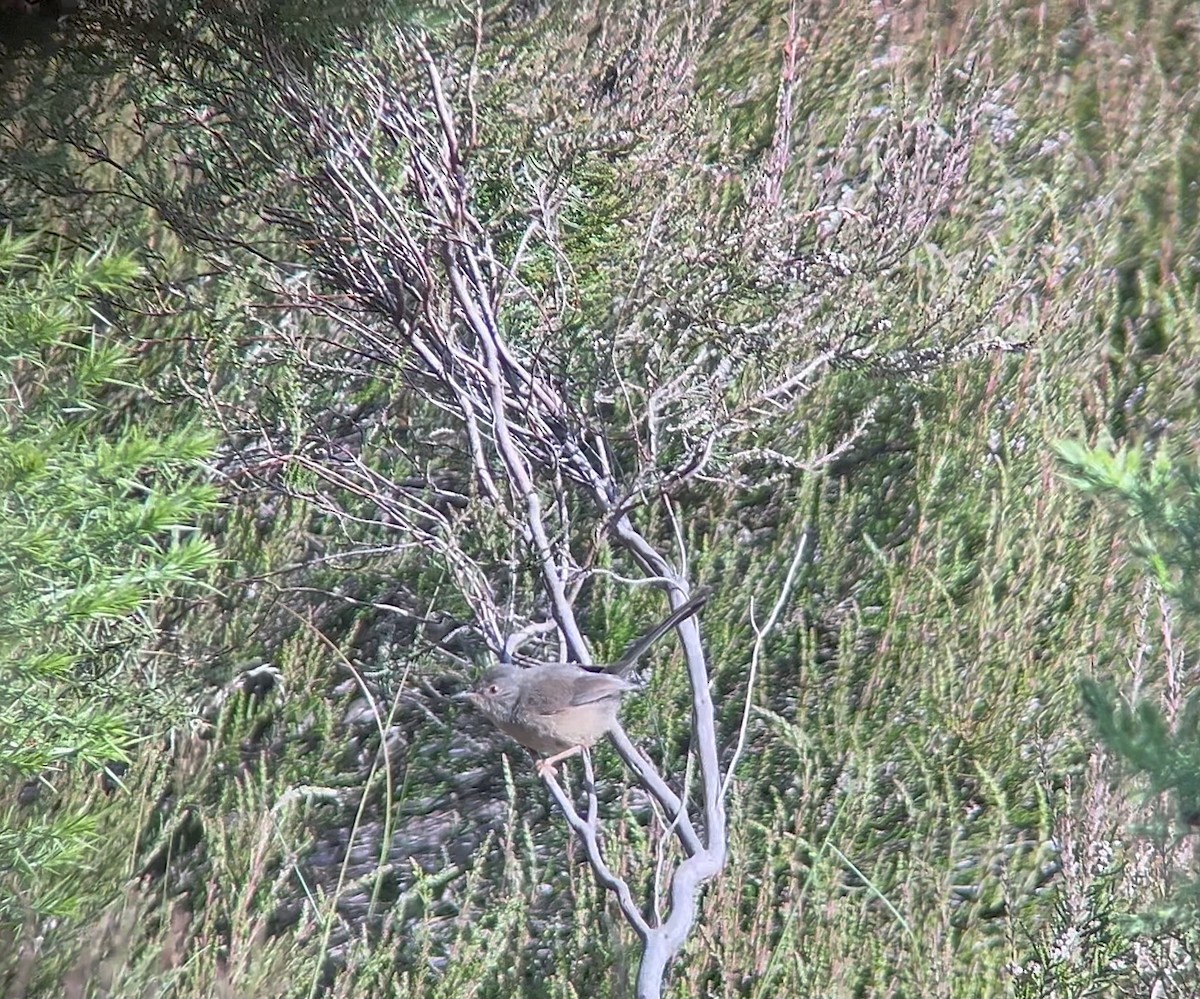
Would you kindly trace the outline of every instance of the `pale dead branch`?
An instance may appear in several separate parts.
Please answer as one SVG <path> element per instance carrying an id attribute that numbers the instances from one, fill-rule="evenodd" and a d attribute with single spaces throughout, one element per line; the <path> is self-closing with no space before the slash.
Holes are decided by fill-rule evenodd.
<path id="1" fill-rule="evenodd" d="M 285 336 L 308 375 L 351 385 L 386 379 L 417 402 L 412 444 L 391 446 L 390 467 L 358 437 L 282 444 L 268 427 L 261 450 L 268 463 L 304 473 L 306 500 L 345 526 L 392 532 L 442 566 L 494 652 L 517 659 L 526 643 L 558 637 L 562 661 L 594 663 L 576 605 L 590 588 L 658 588 L 675 609 L 695 590 L 681 486 L 689 482 L 741 486 L 810 471 L 846 454 L 871 426 L 870 403 L 843 437 L 819 453 L 800 455 L 764 441 L 764 430 L 785 419 L 834 371 L 856 368 L 913 377 L 976 350 L 1004 349 L 1003 340 L 962 337 L 935 346 L 891 343 L 887 321 L 846 321 L 830 313 L 831 292 L 803 293 L 832 274 L 858 290 L 869 313 L 869 294 L 851 281 L 856 260 L 821 250 L 800 254 L 793 230 L 829 215 L 789 205 L 786 193 L 800 24 L 792 13 L 773 151 L 752 199 L 751 229 L 714 235 L 681 269 L 672 254 L 674 203 L 690 196 L 681 178 L 663 184 L 663 203 L 650 213 L 627 299 L 614 305 L 611 326 L 567 337 L 580 278 L 564 246 L 562 215 L 571 197 L 560 172 L 513 171 L 504 183 L 523 184 L 521 218 L 508 217 L 510 240 L 503 254 L 482 204 L 472 158 L 479 130 L 475 64 L 458 83 L 420 43 L 399 42 L 395 66 L 420 66 L 421 83 L 382 64 L 363 68 L 344 100 L 281 61 L 279 113 L 301 139 L 314 170 L 302 180 L 300 206 L 272 213 L 319 263 L 320 285 L 303 288 L 293 304 L 325 319 L 323 330 L 296 329 Z M 555 777 L 546 778 L 551 795 L 643 947 L 636 994 L 655 998 L 696 920 L 701 888 L 722 870 L 727 852 L 726 803 L 742 755 L 765 641 L 777 627 L 809 551 L 807 533 L 796 550 L 766 623 L 757 622 L 738 740 L 723 772 L 708 662 L 694 617 L 678 626 L 690 698 L 691 746 L 683 795 L 618 725 L 610 741 L 652 802 L 660 827 L 652 897 L 641 901 L 607 860 L 591 761 L 584 756 L 586 806 L 582 812 Z M 935 193 L 897 224 L 904 242 L 942 209 L 965 168 L 962 149 L 951 141 L 945 170 L 896 162 L 896 184 L 921 182 Z M 751 302 L 729 316 L 721 312 L 736 261 L 747 261 Z M 856 225 L 867 215 L 846 203 L 836 211 Z M 875 257 L 881 268 L 900 250 L 887 245 Z M 460 131 L 457 106 L 467 108 L 468 126 Z"/>

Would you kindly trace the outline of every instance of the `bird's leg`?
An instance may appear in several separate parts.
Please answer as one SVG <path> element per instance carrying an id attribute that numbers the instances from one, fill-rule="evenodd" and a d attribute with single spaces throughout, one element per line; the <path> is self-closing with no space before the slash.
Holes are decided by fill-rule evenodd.
<path id="1" fill-rule="evenodd" d="M 591 762 L 590 753 L 587 748 L 583 748 L 581 752 L 584 766 L 585 789 L 593 799 L 596 791 L 594 781 L 594 774 Z"/>
<path id="2" fill-rule="evenodd" d="M 548 776 L 553 777 L 557 775 L 557 771 L 554 764 L 582 752 L 584 746 L 576 745 L 566 750 L 547 758 L 541 759 L 537 761 L 536 768 L 538 775 L 544 777 Z"/>

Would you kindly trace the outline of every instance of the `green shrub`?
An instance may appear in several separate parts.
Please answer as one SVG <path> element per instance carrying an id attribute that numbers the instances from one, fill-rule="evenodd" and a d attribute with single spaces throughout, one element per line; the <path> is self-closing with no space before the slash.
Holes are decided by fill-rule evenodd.
<path id="1" fill-rule="evenodd" d="M 213 445 L 208 436 L 187 427 L 162 438 L 109 417 L 105 400 L 137 390 L 137 350 L 110 321 L 108 302 L 135 281 L 140 270 L 131 258 L 110 252 L 86 258 L 61 259 L 35 237 L 19 238 L 0 233 L 0 272 L 9 276 L 0 293 L 0 346 L 6 372 L 0 445 L 0 769 L 6 784 L 27 782 L 27 792 L 0 825 L 0 920 L 65 913 L 73 908 L 75 877 L 86 868 L 96 833 L 86 811 L 52 808 L 54 777 L 72 766 L 100 767 L 123 758 L 154 708 L 154 686 L 133 675 L 155 630 L 156 607 L 185 585 L 193 585 L 215 561 L 215 547 L 196 532 L 195 521 L 214 504 L 215 492 L 201 481 L 201 464 Z"/>

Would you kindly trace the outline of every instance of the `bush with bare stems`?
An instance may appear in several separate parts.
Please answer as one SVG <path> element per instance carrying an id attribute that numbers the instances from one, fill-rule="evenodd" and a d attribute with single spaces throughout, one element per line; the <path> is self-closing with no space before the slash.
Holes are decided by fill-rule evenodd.
<path id="1" fill-rule="evenodd" d="M 876 303 L 849 300 L 831 317 L 829 303 L 860 271 L 892 269 L 943 212 L 965 173 L 972 123 L 965 117 L 944 143 L 937 177 L 891 150 L 883 153 L 869 207 L 797 213 L 781 194 L 787 166 L 788 90 L 781 90 L 778 145 L 744 217 L 681 263 L 662 244 L 673 220 L 659 218 L 646 237 L 627 301 L 615 304 L 605 329 L 585 328 L 573 303 L 579 283 L 563 232 L 573 196 L 569 170 L 528 171 L 509 187 L 527 202 L 501 225 L 481 207 L 491 194 L 475 163 L 477 122 L 461 127 L 455 115 L 474 106 L 470 72 L 449 77 L 421 43 L 399 42 L 390 62 L 355 68 L 351 100 L 337 100 L 339 85 L 277 58 L 271 68 L 278 118 L 302 148 L 293 204 L 267 213 L 315 264 L 286 283 L 286 302 L 307 320 L 274 326 L 269 351 L 299 372 L 309 397 L 388 385 L 393 402 L 366 421 L 362 410 L 328 409 L 321 429 L 259 425 L 239 472 L 304 498 L 346 529 L 385 530 L 449 578 L 494 655 L 516 656 L 533 638 L 556 633 L 561 661 L 594 662 L 577 609 L 581 592 L 602 586 L 658 588 L 676 608 L 694 592 L 696 567 L 688 548 L 688 490 L 710 482 L 736 487 L 814 469 L 850 451 L 871 422 L 869 405 L 843 437 L 813 455 L 796 455 L 769 441 L 824 376 L 849 368 L 912 378 L 965 357 L 1019 346 L 982 334 L 978 326 L 938 339 L 952 311 L 931 312 L 925 343 L 896 343 L 886 319 L 860 320 Z M 648 792 L 673 850 L 666 895 L 667 852 L 658 858 L 653 899 L 641 900 L 605 859 L 600 811 L 590 759 L 583 807 L 549 774 L 546 783 L 602 882 L 643 944 L 637 995 L 655 997 L 697 918 L 699 893 L 726 862 L 726 801 L 747 733 L 757 660 L 810 552 L 801 543 L 764 622 L 750 612 L 756 637 L 737 744 L 722 757 L 704 647 L 694 618 L 679 626 L 691 704 L 690 752 L 697 782 L 681 794 L 618 726 L 610 736 L 621 758 Z M 873 244 L 870 259 L 820 248 L 799 249 L 798 225 L 825 238 L 844 224 L 880 225 L 884 214 L 892 237 Z M 423 66 L 424 84 L 391 67 Z M 899 213 L 908 185 L 923 196 Z M 214 386 L 212 408 L 231 419 Z M 405 431 L 394 427 L 403 407 Z"/>

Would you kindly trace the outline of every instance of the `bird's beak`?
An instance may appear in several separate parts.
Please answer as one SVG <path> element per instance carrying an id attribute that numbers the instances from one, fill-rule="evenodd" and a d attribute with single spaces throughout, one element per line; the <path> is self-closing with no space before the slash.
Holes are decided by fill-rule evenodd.
<path id="1" fill-rule="evenodd" d="M 474 691 L 469 690 L 453 695 L 451 699 L 460 702 L 476 703 L 478 696 L 478 694 Z"/>

